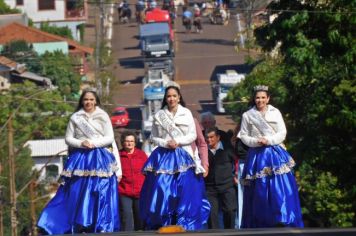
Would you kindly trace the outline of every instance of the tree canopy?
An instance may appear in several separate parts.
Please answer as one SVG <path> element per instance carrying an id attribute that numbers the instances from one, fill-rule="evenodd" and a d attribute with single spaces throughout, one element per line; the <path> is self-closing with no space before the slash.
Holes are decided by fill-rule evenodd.
<path id="1" fill-rule="evenodd" d="M 310 226 L 346 226 L 355 225 L 356 203 L 350 199 L 356 199 L 356 181 L 353 177 L 353 171 L 356 166 L 355 146 L 356 108 L 356 91 L 355 68 L 356 44 L 355 40 L 356 16 L 355 12 L 356 2 L 343 0 L 327 1 L 308 0 L 304 1 L 292 0 L 281 0 L 270 3 L 268 10 L 278 16 L 273 22 L 260 27 L 255 30 L 255 36 L 258 43 L 265 52 L 271 52 L 279 45 L 279 56 L 275 58 L 266 57 L 263 61 L 256 65 L 253 71 L 242 84 L 235 88 L 229 95 L 228 99 L 232 101 L 236 100 L 240 101 L 249 100 L 253 86 L 259 84 L 265 84 L 271 88 L 273 104 L 280 108 L 284 116 L 288 129 L 288 142 L 290 151 L 300 165 L 300 175 L 301 195 L 304 217 Z M 238 111 L 237 117 L 247 108 L 246 103 L 238 103 L 230 107 L 231 111 Z M 322 204 L 312 206 L 310 202 L 314 203 L 322 199 L 329 199 Z M 333 189 L 322 183 L 327 180 L 331 181 Z M 314 185 L 314 189 L 309 188 Z"/>
<path id="2" fill-rule="evenodd" d="M 14 141 L 16 174 L 16 192 L 20 191 L 31 179 L 36 179 L 36 174 L 32 169 L 33 163 L 29 149 L 23 147 L 26 141 L 34 139 L 48 139 L 56 137 L 63 137 L 69 117 L 74 108 L 71 104 L 64 102 L 58 91 L 51 91 L 40 88 L 29 82 L 19 85 L 13 85 L 10 91 L 1 95 L 0 100 L 0 136 L 1 141 L 0 155 L 0 159 L 3 169 L 0 178 L 0 186 L 8 186 L 8 173 L 9 169 L 8 164 L 8 123 L 11 116 L 12 121 Z M 18 229 L 22 231 L 30 226 L 30 218 L 29 195 L 27 187 L 26 190 L 19 195 L 17 199 L 18 204 L 17 206 L 18 214 L 17 214 L 19 225 Z M 10 207 L 9 188 L 3 188 L 2 203 L 5 211 L 4 218 L 4 222 L 10 222 Z M 36 206 L 41 209 L 45 203 L 46 199 L 36 202 Z M 5 235 L 9 235 L 10 225 L 5 225 Z M 41 192 L 40 185 L 37 192 Z"/>

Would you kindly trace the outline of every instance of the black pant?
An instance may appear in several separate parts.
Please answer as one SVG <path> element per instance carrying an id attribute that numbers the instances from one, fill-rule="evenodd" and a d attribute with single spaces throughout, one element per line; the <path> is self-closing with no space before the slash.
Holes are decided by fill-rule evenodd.
<path id="1" fill-rule="evenodd" d="M 124 231 L 142 230 L 144 229 L 144 225 L 142 221 L 139 216 L 139 199 L 137 198 L 133 198 L 121 195 L 120 198 L 120 210 L 121 226 L 121 230 Z"/>
<path id="2" fill-rule="evenodd" d="M 207 197 L 211 205 L 211 209 L 210 216 L 208 222 L 208 227 L 211 229 L 219 229 L 219 205 L 223 213 L 223 220 L 225 229 L 235 229 L 235 219 L 237 206 L 236 195 L 236 190 L 235 186 L 233 186 L 223 191 L 217 189 L 213 187 L 207 187 L 206 190 Z"/>

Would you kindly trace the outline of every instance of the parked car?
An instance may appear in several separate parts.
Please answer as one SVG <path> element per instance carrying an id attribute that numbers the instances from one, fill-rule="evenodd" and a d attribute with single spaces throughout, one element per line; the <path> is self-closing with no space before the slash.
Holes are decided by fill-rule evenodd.
<path id="1" fill-rule="evenodd" d="M 113 110 L 111 118 L 111 122 L 114 128 L 119 127 L 126 127 L 129 123 L 130 121 L 129 114 L 126 108 L 124 107 L 117 107 Z"/>

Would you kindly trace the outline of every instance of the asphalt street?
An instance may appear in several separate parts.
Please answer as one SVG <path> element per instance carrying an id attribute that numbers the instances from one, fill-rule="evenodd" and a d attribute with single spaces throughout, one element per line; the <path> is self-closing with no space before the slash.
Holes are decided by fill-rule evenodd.
<path id="1" fill-rule="evenodd" d="M 216 74 L 224 72 L 227 69 L 236 69 L 240 72 L 246 72 L 241 70 L 246 54 L 243 52 L 237 53 L 234 48 L 235 44 L 234 42 L 237 32 L 235 15 L 232 15 L 228 25 L 214 25 L 209 22 L 207 18 L 203 18 L 203 33 L 198 33 L 192 32 L 187 34 L 182 24 L 182 20 L 179 13 L 175 25 L 175 46 L 176 54 L 174 61 L 176 70 L 175 81 L 181 85 L 181 90 L 188 107 L 192 110 L 194 116 L 199 118 L 199 114 L 204 111 L 210 111 L 216 114 L 217 124 L 219 128 L 224 130 L 233 129 L 235 125 L 230 115 L 217 114 L 216 109 L 216 105 L 213 99 L 213 85 L 216 79 Z M 139 28 L 137 23 L 132 18 L 130 23 L 123 24 L 118 22 L 118 18 L 115 11 L 113 28 L 112 51 L 116 64 L 113 72 L 117 80 L 117 85 L 112 93 L 112 100 L 117 106 L 122 105 L 128 108 L 132 121 L 129 128 L 136 129 L 140 129 L 141 121 L 141 116 L 140 107 L 142 104 L 142 79 L 145 73 L 144 66 L 139 48 L 138 32 Z M 131 5 L 132 9 L 134 13 L 134 5 Z M 177 12 L 180 13 L 181 9 Z"/>

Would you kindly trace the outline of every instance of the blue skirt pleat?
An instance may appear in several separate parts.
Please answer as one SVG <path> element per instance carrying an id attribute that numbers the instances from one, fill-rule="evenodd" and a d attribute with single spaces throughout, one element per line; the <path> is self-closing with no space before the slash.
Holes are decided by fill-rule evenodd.
<path id="1" fill-rule="evenodd" d="M 193 160 L 185 150 L 178 148 L 174 150 L 158 147 L 150 156 L 142 169 L 146 175 L 145 181 L 142 188 L 140 198 L 140 215 L 146 224 L 147 229 L 156 229 L 162 226 L 173 225 L 181 225 L 187 230 L 196 230 L 203 229 L 208 219 L 210 212 L 210 204 L 207 199 L 205 193 L 205 184 L 202 175 L 196 175 L 194 169 L 195 165 Z"/>
<path id="2" fill-rule="evenodd" d="M 38 221 L 37 225 L 49 234 L 77 233 L 82 231 L 95 233 L 98 232 L 114 232 L 119 230 L 119 220 L 117 179 L 112 169 L 115 164 L 115 159 L 112 154 L 103 148 L 99 148 L 90 150 L 78 149 L 72 152 L 65 166 L 63 173 L 67 173 L 63 178 L 64 182 L 59 188 L 55 196 L 47 205 L 43 210 Z"/>
<path id="3" fill-rule="evenodd" d="M 258 228 L 282 226 L 291 227 L 304 227 L 301 211 L 297 185 L 292 170 L 294 162 L 288 152 L 278 145 L 265 147 L 251 148 L 250 147 L 242 176 L 243 182 L 245 183 L 244 190 L 242 228 Z"/>

